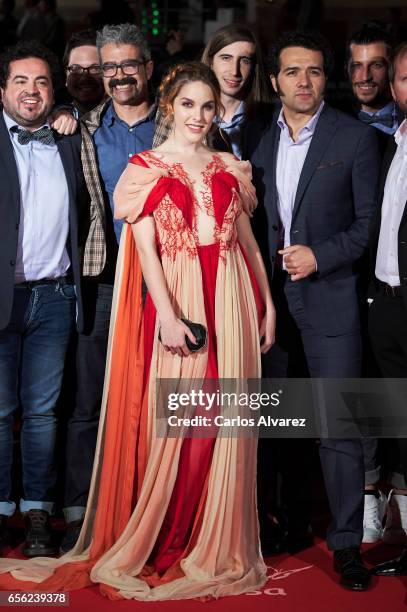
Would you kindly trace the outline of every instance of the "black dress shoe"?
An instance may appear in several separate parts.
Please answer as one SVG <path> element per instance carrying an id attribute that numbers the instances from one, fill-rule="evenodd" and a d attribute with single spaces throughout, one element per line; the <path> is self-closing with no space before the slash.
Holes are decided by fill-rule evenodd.
<path id="1" fill-rule="evenodd" d="M 371 581 L 371 576 L 369 570 L 365 567 L 361 558 L 359 548 L 355 547 L 352 547 L 334 551 L 334 570 L 341 575 L 340 584 L 345 588 L 357 591 L 362 591 L 367 589 Z"/>
<path id="2" fill-rule="evenodd" d="M 400 557 L 391 560 L 380 564 L 376 566 L 372 570 L 372 574 L 382 576 L 407 576 L 407 548 L 402 553 Z"/>
<path id="3" fill-rule="evenodd" d="M 9 531 L 7 525 L 8 517 L 4 515 L 0 515 L 0 557 L 2 557 L 3 556 L 5 547 L 9 544 Z"/>
<path id="4" fill-rule="evenodd" d="M 49 513 L 43 510 L 33 509 L 26 513 L 25 520 L 25 543 L 22 551 L 24 555 L 29 557 L 44 556 L 53 556 L 57 554 L 57 548 L 53 540 L 50 522 Z"/>
<path id="5" fill-rule="evenodd" d="M 283 514 L 278 514 L 266 523 L 264 520 L 261 524 L 260 531 L 261 548 L 263 557 L 278 555 L 288 552 L 290 554 L 295 554 L 313 546 L 314 542 L 312 527 L 308 523 L 299 525 L 290 526 Z"/>
<path id="6" fill-rule="evenodd" d="M 314 538 L 312 529 L 310 525 L 307 525 L 306 527 L 299 530 L 295 529 L 294 531 L 289 530 L 286 543 L 286 548 L 287 552 L 291 554 L 295 554 L 313 546 L 314 542 Z"/>
<path id="7" fill-rule="evenodd" d="M 269 515 L 263 518 L 260 522 L 260 533 L 261 549 L 263 557 L 267 557 L 281 554 L 286 551 L 287 529 L 287 523 L 284 514 L 276 511 L 273 516 Z"/>
<path id="8" fill-rule="evenodd" d="M 67 524 L 67 528 L 63 539 L 60 548 L 60 553 L 64 554 L 71 550 L 75 545 L 79 537 L 80 533 L 83 523 L 83 519 L 72 521 Z"/>

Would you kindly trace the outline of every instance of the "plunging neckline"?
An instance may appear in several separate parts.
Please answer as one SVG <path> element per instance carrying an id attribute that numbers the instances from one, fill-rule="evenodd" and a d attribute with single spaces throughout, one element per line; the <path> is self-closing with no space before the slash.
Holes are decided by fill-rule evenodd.
<path id="1" fill-rule="evenodd" d="M 182 163 L 180 162 L 169 163 L 152 151 L 145 151 L 143 155 L 154 160 L 153 161 L 158 162 L 158 166 L 163 166 L 168 170 L 170 175 L 180 180 L 190 189 L 195 208 L 205 212 L 209 216 L 214 217 L 215 215 L 208 209 L 208 205 L 205 205 L 205 195 L 209 192 L 212 200 L 213 194 L 208 179 L 205 175 L 210 167 L 215 162 L 221 166 L 221 170 L 217 169 L 212 173 L 209 174 L 212 176 L 218 172 L 226 170 L 226 164 L 220 155 L 216 152 L 212 153 L 211 159 L 207 163 L 200 172 L 199 176 L 203 177 L 202 189 L 198 191 L 202 197 L 202 203 L 198 197 L 196 187 L 197 180 L 191 177 L 189 173 L 185 169 Z"/>
<path id="2" fill-rule="evenodd" d="M 154 151 L 149 150 L 138 155 L 146 166 L 154 166 L 163 172 L 163 178 L 178 183 L 188 194 L 189 202 L 188 207 L 189 213 L 180 206 L 175 195 L 174 205 L 181 210 L 185 221 L 193 235 L 196 245 L 205 246 L 222 242 L 225 229 L 225 221 L 228 226 L 232 219 L 227 213 L 235 200 L 235 193 L 239 192 L 237 180 L 233 173 L 229 171 L 226 161 L 216 152 L 212 153 L 211 157 L 201 170 L 200 174 L 203 178 L 199 193 L 201 200 L 197 196 L 196 183 L 198 179 L 191 178 L 181 162 L 169 163 L 157 155 Z M 231 194 L 227 198 L 227 193 Z"/>

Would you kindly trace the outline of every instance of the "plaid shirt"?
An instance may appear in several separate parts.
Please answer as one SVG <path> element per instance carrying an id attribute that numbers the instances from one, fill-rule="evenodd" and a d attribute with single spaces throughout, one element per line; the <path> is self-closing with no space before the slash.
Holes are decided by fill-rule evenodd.
<path id="1" fill-rule="evenodd" d="M 84 249 L 83 276 L 97 276 L 101 274 L 106 264 L 106 206 L 110 206 L 107 195 L 103 187 L 96 156 L 96 151 L 93 136 L 101 124 L 103 116 L 112 99 L 107 98 L 91 111 L 82 117 L 80 122 L 82 137 L 82 149 L 81 154 L 84 176 L 91 200 L 90 209 L 90 226 Z"/>
<path id="2" fill-rule="evenodd" d="M 156 118 L 156 125 L 154 137 L 153 142 L 153 148 L 155 148 L 162 144 L 168 137 L 171 131 L 172 127 L 171 122 L 167 122 L 158 107 Z"/>
<path id="3" fill-rule="evenodd" d="M 82 147 L 81 154 L 84 176 L 91 200 L 90 207 L 90 226 L 84 249 L 83 276 L 97 276 L 101 274 L 105 266 L 106 260 L 106 225 L 105 196 L 99 172 L 93 138 L 94 132 L 99 128 L 103 113 L 110 102 L 109 98 L 100 103 L 97 107 L 82 117 L 80 123 L 82 138 Z"/>

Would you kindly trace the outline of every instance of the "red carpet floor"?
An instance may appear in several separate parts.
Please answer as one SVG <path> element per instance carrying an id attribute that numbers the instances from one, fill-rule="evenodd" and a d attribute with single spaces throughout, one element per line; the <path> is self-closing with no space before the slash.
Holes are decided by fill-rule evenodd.
<path id="1" fill-rule="evenodd" d="M 315 612 L 398 612 L 407 609 L 407 578 L 374 578 L 372 587 L 363 593 L 346 591 L 338 585 L 337 577 L 332 568 L 332 555 L 322 540 L 318 540 L 315 546 L 293 556 L 283 555 L 267 559 L 269 579 L 267 585 L 260 591 L 236 597 L 231 597 L 205 603 L 197 601 L 183 601 L 152 603 L 142 603 L 134 601 L 111 602 L 102 597 L 96 587 L 70 593 L 69 611 L 106 612 L 136 611 L 141 612 L 171 611 L 188 612 Z M 363 547 L 364 560 L 370 565 L 382 560 L 386 560 L 397 554 L 399 550 L 380 544 Z"/>

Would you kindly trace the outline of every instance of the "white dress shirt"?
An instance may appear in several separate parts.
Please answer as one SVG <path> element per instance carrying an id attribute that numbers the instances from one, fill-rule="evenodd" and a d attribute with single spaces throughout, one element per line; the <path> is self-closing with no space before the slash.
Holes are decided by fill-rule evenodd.
<path id="1" fill-rule="evenodd" d="M 381 222 L 376 262 L 375 274 L 378 279 L 392 286 L 400 285 L 398 258 L 398 233 L 401 220 L 407 200 L 407 120 L 404 120 L 394 136 L 397 145 L 397 149 L 391 164 L 386 180 L 381 215 Z"/>
<path id="2" fill-rule="evenodd" d="M 17 132 L 9 131 L 18 124 L 3 111 L 4 119 L 10 135 L 19 176 L 21 204 L 18 243 L 15 273 L 15 283 L 55 278 L 66 275 L 70 262 L 66 247 L 69 229 L 69 198 L 67 182 L 57 145 L 46 145 L 37 141 L 32 141 L 26 144 L 19 144 Z"/>

